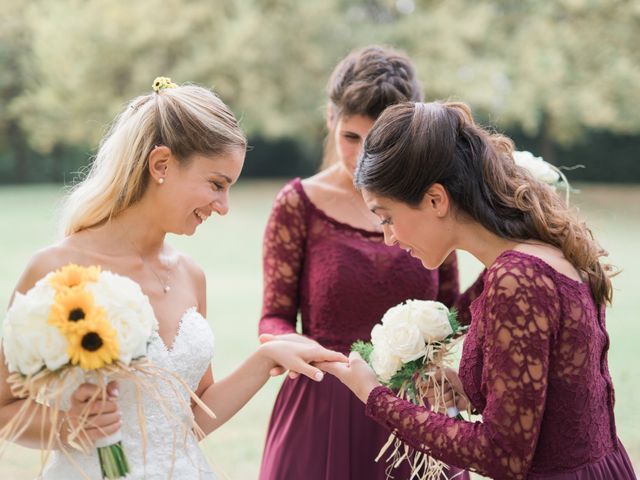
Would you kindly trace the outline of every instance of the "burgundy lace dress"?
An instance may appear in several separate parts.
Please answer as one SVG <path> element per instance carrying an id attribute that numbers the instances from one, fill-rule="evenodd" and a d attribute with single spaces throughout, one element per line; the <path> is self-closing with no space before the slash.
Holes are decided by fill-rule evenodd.
<path id="1" fill-rule="evenodd" d="M 614 395 L 607 364 L 608 338 L 605 328 L 605 309 L 595 304 L 588 284 L 578 282 L 558 272 L 539 258 L 510 249 L 499 256 L 485 274 L 484 291 L 471 306 L 472 322 L 465 341 L 459 373 L 466 393 L 475 408 L 482 413 L 483 422 L 459 421 L 415 406 L 399 399 L 382 386 L 371 391 L 366 408 L 367 414 L 398 434 L 407 443 L 448 463 L 498 479 L 604 479 L 627 480 L 635 478 L 628 456 L 617 437 L 613 411 Z"/>
<path id="2" fill-rule="evenodd" d="M 259 332 L 278 334 L 295 332 L 298 311 L 301 315 L 302 333 L 328 348 L 346 353 L 356 339 L 370 340 L 370 331 L 387 309 L 407 299 L 437 299 L 450 306 L 458 297 L 458 276 L 456 259 L 453 255 L 441 269 L 430 272 L 402 249 L 385 246 L 382 234 L 355 228 L 332 219 L 316 207 L 305 194 L 299 178 L 287 184 L 278 194 L 266 230 L 264 242 L 264 297 Z M 327 374 L 322 382 L 316 383 L 302 376 L 294 380 L 286 378 L 276 400 L 269 426 L 260 474 L 261 480 L 382 480 L 386 478 L 384 461 L 374 461 L 390 432 L 366 416 L 362 403 L 335 377 Z M 408 479 L 408 470 L 404 467 L 393 471 L 394 479 Z M 460 319 L 470 321 L 463 313 Z M 469 478 L 466 473 L 456 478 Z"/>

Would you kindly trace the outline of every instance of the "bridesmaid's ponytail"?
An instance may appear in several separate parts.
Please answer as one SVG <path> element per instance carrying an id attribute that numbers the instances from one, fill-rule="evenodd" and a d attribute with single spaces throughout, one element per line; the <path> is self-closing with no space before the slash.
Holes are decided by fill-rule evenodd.
<path id="1" fill-rule="evenodd" d="M 590 230 L 565 203 L 552 187 L 536 179 L 525 169 L 516 165 L 513 159 L 513 142 L 507 137 L 491 133 L 475 124 L 468 106 L 462 103 L 434 103 L 405 103 L 388 108 L 377 121 L 368 136 L 354 178 L 356 185 L 373 193 L 415 206 L 421 202 L 425 193 L 432 184 L 439 183 L 446 188 L 458 213 L 466 215 L 500 237 L 516 241 L 540 241 L 559 248 L 576 269 L 586 277 L 597 304 L 611 303 L 612 289 L 610 278 L 611 265 L 602 265 L 599 258 L 608 255 L 595 240 Z"/>

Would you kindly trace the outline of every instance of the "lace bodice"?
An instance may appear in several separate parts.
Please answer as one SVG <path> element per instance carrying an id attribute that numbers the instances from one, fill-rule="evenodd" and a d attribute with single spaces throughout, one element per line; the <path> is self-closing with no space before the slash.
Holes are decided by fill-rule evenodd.
<path id="1" fill-rule="evenodd" d="M 387 389 L 379 387 L 371 391 L 366 413 L 392 429 L 406 442 L 452 465 L 474 470 L 494 478 L 526 479 L 529 475 L 570 472 L 597 461 L 618 447 L 613 413 L 614 395 L 607 364 L 608 337 L 604 325 L 605 309 L 595 304 L 589 286 L 566 277 L 537 257 L 511 250 L 503 253 L 486 273 L 484 291 L 471 307 L 472 321 L 464 346 L 459 372 L 464 388 L 474 407 L 482 413 L 483 422 L 459 421 L 421 408 L 397 398 Z"/>
<path id="2" fill-rule="evenodd" d="M 142 440 L 137 413 L 138 404 L 134 387 L 125 381 L 120 381 L 119 387 L 120 393 L 118 401 L 123 416 L 122 441 L 131 469 L 128 480 L 193 479 L 213 480 L 214 476 L 192 434 L 186 437 L 182 426 L 175 426 L 175 420 L 169 419 L 153 398 L 142 398 L 146 430 L 146 462 L 143 456 Z M 211 362 L 214 338 L 207 322 L 194 307 L 186 311 L 181 319 L 174 343 L 169 348 L 155 332 L 148 350 L 149 359 L 157 366 L 178 373 L 191 389 L 195 390 Z M 51 464 L 46 468 L 44 480 L 66 480 L 74 478 L 84 478 L 72 463 L 76 462 L 91 480 L 101 478 L 98 459 L 94 449 L 89 456 L 72 449 L 72 462 L 59 452 L 55 452 Z M 174 391 L 166 378 L 155 382 L 162 397 L 178 412 Z M 185 389 L 179 388 L 180 394 L 189 405 L 190 399 Z M 172 461 L 175 440 L 175 462 Z"/>
<path id="3" fill-rule="evenodd" d="M 407 299 L 437 299 L 451 307 L 459 296 L 457 261 L 454 253 L 440 269 L 431 271 L 425 269 L 419 261 L 400 248 L 386 246 L 381 233 L 356 228 L 333 219 L 315 206 L 307 196 L 299 178 L 287 183 L 278 194 L 265 232 L 263 248 L 264 292 L 260 332 L 278 334 L 296 332 L 297 313 L 301 313 L 302 333 L 333 349 L 347 351 L 356 339 L 369 340 L 371 329 L 380 319 L 387 309 Z"/>

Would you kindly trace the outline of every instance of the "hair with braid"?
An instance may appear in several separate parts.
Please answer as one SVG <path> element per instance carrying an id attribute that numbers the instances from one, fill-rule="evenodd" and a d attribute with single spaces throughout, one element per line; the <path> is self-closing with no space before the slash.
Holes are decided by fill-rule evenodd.
<path id="1" fill-rule="evenodd" d="M 361 115 L 375 120 L 388 106 L 407 101 L 422 101 L 422 91 L 417 79 L 415 69 L 410 60 L 404 53 L 387 47 L 377 46 L 371 46 L 354 50 L 335 67 L 327 86 L 329 106 L 335 118 Z M 335 162 L 335 146 L 333 132 L 329 132 L 325 144 L 322 168 L 326 168 Z"/>

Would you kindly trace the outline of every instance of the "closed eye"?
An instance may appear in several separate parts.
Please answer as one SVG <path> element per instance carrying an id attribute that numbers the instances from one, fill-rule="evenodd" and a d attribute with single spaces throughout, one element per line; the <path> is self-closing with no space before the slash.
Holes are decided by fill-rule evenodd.
<path id="1" fill-rule="evenodd" d="M 216 191 L 220 191 L 224 190 L 224 185 L 223 185 L 220 183 L 215 181 L 211 181 L 209 182 Z"/>
<path id="2" fill-rule="evenodd" d="M 386 218 L 380 222 L 381 227 L 382 226 L 387 225 L 391 225 L 393 224 L 391 220 L 392 219 Z"/>

